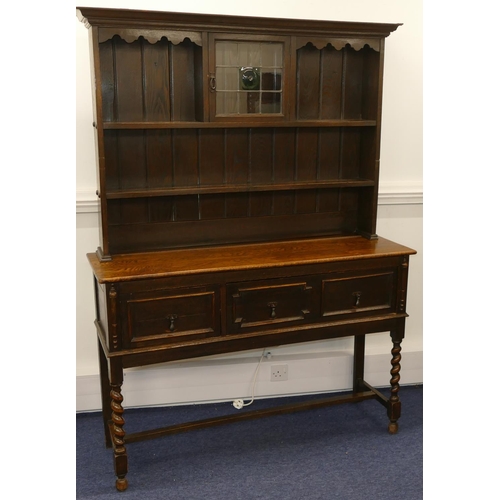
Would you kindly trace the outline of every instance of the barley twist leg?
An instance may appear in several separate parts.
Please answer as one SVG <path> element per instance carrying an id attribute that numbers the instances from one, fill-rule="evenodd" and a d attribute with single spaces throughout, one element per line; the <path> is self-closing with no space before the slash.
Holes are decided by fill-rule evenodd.
<path id="1" fill-rule="evenodd" d="M 116 477 L 116 486 L 117 490 L 122 491 L 126 490 L 128 486 L 128 482 L 125 476 L 128 470 L 128 461 L 124 438 L 125 432 L 123 428 L 124 422 L 123 414 L 124 410 L 122 406 L 123 397 L 121 393 L 121 384 L 112 384 L 110 393 L 111 399 L 111 421 L 110 428 L 114 453 L 114 461 Z"/>
<path id="2" fill-rule="evenodd" d="M 390 434 L 394 434 L 398 432 L 398 425 L 397 421 L 401 414 L 401 405 L 398 394 L 399 392 L 399 385 L 400 377 L 399 373 L 401 369 L 400 360 L 401 362 L 401 350 L 400 341 L 393 341 L 393 347 L 391 351 L 392 356 L 391 365 L 392 363 L 390 386 L 391 384 L 391 394 L 389 399 L 388 414 L 390 421 L 388 429 Z"/>

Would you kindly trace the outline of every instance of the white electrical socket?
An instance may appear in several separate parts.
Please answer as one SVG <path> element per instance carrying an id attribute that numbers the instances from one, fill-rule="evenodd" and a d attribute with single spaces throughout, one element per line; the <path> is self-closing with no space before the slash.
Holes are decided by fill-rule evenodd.
<path id="1" fill-rule="evenodd" d="M 273 382 L 280 381 L 284 381 L 288 380 L 288 365 L 272 365 L 271 368 L 271 381 Z"/>

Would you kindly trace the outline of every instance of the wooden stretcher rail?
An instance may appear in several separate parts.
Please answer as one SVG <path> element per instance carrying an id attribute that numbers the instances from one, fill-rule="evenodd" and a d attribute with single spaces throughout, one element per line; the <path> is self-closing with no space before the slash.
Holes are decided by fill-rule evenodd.
<path id="1" fill-rule="evenodd" d="M 298 411 L 309 410 L 338 404 L 358 402 L 368 399 L 376 398 L 375 391 L 367 391 L 360 393 L 346 394 L 321 399 L 313 401 L 309 401 L 298 403 L 293 403 L 272 408 L 255 410 L 236 414 L 207 419 L 169 426 L 157 429 L 127 434 L 125 438 L 126 444 L 189 431 L 231 423 L 245 421 L 270 416 L 290 413 Z"/>

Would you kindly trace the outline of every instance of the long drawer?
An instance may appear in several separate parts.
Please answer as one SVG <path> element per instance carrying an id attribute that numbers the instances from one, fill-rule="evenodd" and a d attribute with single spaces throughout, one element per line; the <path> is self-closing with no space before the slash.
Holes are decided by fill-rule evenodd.
<path id="1" fill-rule="evenodd" d="M 126 311 L 123 335 L 125 347 L 139 347 L 181 342 L 220 335 L 220 295 L 218 287 L 192 287 L 194 288 L 167 290 L 158 290 L 150 292 L 139 292 L 128 294 L 124 298 L 122 306 Z"/>
<path id="2" fill-rule="evenodd" d="M 228 333 L 235 333 L 257 328 L 263 329 L 273 327 L 279 324 L 283 326 L 307 321 L 311 313 L 313 287 L 307 279 L 300 278 L 295 280 L 286 279 L 278 280 L 267 280 L 252 282 L 237 283 L 228 285 L 227 292 Z"/>
<path id="3" fill-rule="evenodd" d="M 322 280 L 321 289 L 321 317 L 329 317 L 356 314 L 380 312 L 392 312 L 395 308 L 397 285 L 397 274 L 395 269 L 362 274 L 344 273 L 339 273 Z"/>

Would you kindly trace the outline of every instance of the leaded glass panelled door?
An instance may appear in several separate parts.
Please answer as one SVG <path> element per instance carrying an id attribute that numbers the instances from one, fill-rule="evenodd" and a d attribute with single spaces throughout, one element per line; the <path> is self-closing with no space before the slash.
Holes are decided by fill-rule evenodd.
<path id="1" fill-rule="evenodd" d="M 286 113 L 286 78 L 288 74 L 288 48 L 287 39 L 283 37 L 267 37 L 263 38 L 235 37 L 228 38 L 223 35 L 213 35 L 211 42 L 214 48 L 211 52 L 209 83 L 209 87 L 211 98 L 211 119 L 240 119 L 245 117 L 260 120 L 285 118 Z"/>

